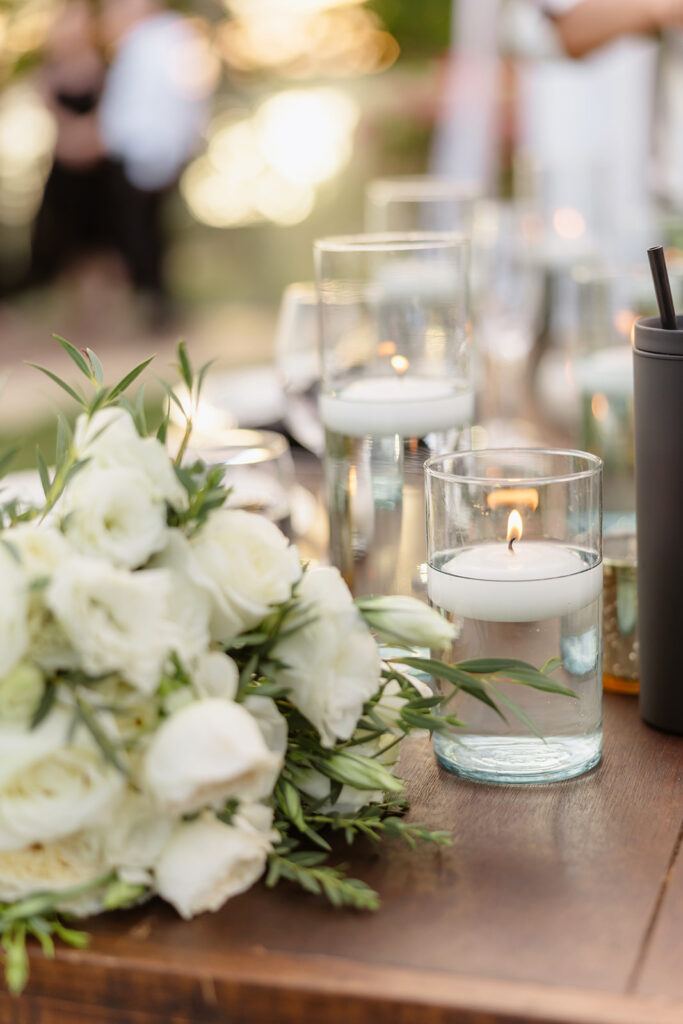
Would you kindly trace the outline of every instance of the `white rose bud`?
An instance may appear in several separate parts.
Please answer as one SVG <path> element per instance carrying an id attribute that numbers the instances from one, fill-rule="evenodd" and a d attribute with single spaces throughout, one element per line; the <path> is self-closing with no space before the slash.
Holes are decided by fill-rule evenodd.
<path id="1" fill-rule="evenodd" d="M 423 602 L 408 596 L 397 595 L 382 597 L 364 597 L 357 602 L 360 610 L 367 623 L 385 638 L 408 645 L 425 646 L 443 651 L 451 644 L 455 637 L 455 627 L 438 613 Z"/>
<path id="2" fill-rule="evenodd" d="M 25 653 L 28 645 L 28 602 L 29 598 L 26 578 L 16 560 L 4 546 L 0 543 L 0 676 L 6 675 Z M 7 539 L 8 534 L 4 534 L 2 539 Z"/>
<path id="3" fill-rule="evenodd" d="M 210 651 L 201 655 L 192 674 L 193 681 L 200 696 L 222 698 L 233 701 L 237 693 L 239 680 L 239 670 L 234 660 L 224 653 L 216 651 Z"/>
<path id="4" fill-rule="evenodd" d="M 38 667 L 28 662 L 20 662 L 11 669 L 5 676 L 0 679 L 0 722 L 22 722 L 26 726 L 37 709 L 44 692 L 45 684 L 43 673 Z"/>
<path id="5" fill-rule="evenodd" d="M 213 512 L 203 528 L 191 542 L 191 554 L 186 553 L 184 571 L 194 583 L 206 591 L 212 599 L 211 632 L 212 639 L 219 642 L 228 642 L 238 634 L 255 626 L 267 616 L 274 606 L 289 599 L 293 585 L 302 576 L 298 551 L 273 523 L 261 516 L 239 510 L 224 510 Z"/>
<path id="6" fill-rule="evenodd" d="M 255 827 L 253 816 L 236 815 L 232 825 L 223 824 L 211 812 L 205 812 L 194 821 L 179 824 L 156 865 L 156 887 L 159 895 L 173 905 L 186 920 L 201 912 L 217 910 L 230 898 L 250 888 L 262 874 L 277 833 Z"/>
<path id="7" fill-rule="evenodd" d="M 391 733 L 402 734 L 402 730 L 398 728 L 401 710 L 411 698 L 402 696 L 399 683 L 395 680 L 391 680 L 385 684 L 380 698 L 373 708 L 374 714 Z M 416 691 L 415 697 L 433 697 L 433 692 L 427 683 L 403 671 L 403 667 L 399 666 L 402 672 L 409 680 Z M 416 735 L 413 730 L 410 735 Z"/>
<path id="8" fill-rule="evenodd" d="M 240 705 L 221 698 L 207 698 L 183 707 L 164 722 L 152 738 L 144 760 L 143 777 L 146 788 L 159 808 L 172 814 L 183 814 L 209 805 L 219 807 L 231 798 L 254 800 L 268 796 L 282 764 L 282 758 L 268 750 L 260 729 L 247 710 Z"/>
<path id="9" fill-rule="evenodd" d="M 171 579 L 165 571 L 156 569 L 130 572 L 113 567 L 102 561 L 75 556 L 57 569 L 47 590 L 45 600 L 77 654 L 81 665 L 87 673 L 97 676 L 117 671 L 132 685 L 146 694 L 153 693 L 157 686 L 167 658 L 174 645 L 174 630 L 168 616 L 168 607 Z"/>
<path id="10" fill-rule="evenodd" d="M 141 469 L 126 467 L 91 467 L 86 465 L 75 477 L 61 507 L 64 517 L 64 533 L 74 548 L 83 554 L 103 558 L 117 566 L 133 569 L 144 565 L 152 554 L 162 549 L 166 540 L 166 505 L 164 500 L 152 494 L 148 479 Z"/>
<path id="11" fill-rule="evenodd" d="M 338 740 L 348 740 L 353 733 L 366 701 L 379 689 L 381 665 L 376 644 L 353 602 L 350 592 L 336 569 L 325 567 L 311 570 L 305 574 L 297 592 L 302 607 L 297 614 L 288 618 L 287 629 L 314 616 L 313 620 L 274 646 L 274 655 L 288 667 L 275 672 L 276 681 L 289 688 L 288 696 L 319 732 L 322 744 L 331 748 Z"/>
<path id="12" fill-rule="evenodd" d="M 364 807 L 370 804 L 382 802 L 385 798 L 384 791 L 359 789 L 344 783 L 335 801 L 331 801 L 331 779 L 316 769 L 308 769 L 297 774 L 294 780 L 299 788 L 315 801 L 323 801 L 318 810 L 323 814 L 337 813 L 341 815 L 355 815 Z M 394 737 L 389 733 L 368 741 L 355 743 L 348 751 L 354 755 L 367 757 L 375 759 L 390 771 L 397 762 L 399 753 L 399 744 L 394 744 Z M 361 739 L 360 735 L 353 739 Z"/>

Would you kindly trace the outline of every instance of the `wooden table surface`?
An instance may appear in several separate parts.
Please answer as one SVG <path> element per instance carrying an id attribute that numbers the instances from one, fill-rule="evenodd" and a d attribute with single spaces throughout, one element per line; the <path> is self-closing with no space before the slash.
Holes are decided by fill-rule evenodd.
<path id="1" fill-rule="evenodd" d="M 271 892 L 259 885 L 218 912 L 185 923 L 160 902 L 92 922 L 93 942 L 87 951 L 60 950 L 54 962 L 31 950 L 31 983 L 19 1001 L 0 994 L 1 1024 L 300 1024 L 511 1024 L 522 1021 L 569 1024 L 681 1024 L 683 1020 L 683 858 L 679 853 L 683 815 L 683 740 L 648 729 L 639 719 L 633 697 L 605 697 L 605 755 L 602 765 L 582 778 L 548 786 L 496 787 L 461 782 L 435 765 L 428 743 L 411 740 L 400 762 L 413 805 L 411 817 L 435 828 L 451 828 L 454 836 L 451 848 L 420 847 L 415 852 L 395 841 L 346 856 L 355 872 L 379 890 L 384 904 L 376 915 L 340 911 L 284 885 Z"/>

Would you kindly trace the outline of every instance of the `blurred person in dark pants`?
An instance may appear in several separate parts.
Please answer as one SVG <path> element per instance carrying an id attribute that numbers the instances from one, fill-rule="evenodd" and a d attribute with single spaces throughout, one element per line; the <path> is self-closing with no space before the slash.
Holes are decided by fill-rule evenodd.
<path id="1" fill-rule="evenodd" d="M 109 168 L 100 144 L 97 128 L 97 107 L 105 76 L 105 63 L 96 46 L 96 26 L 89 0 L 69 0 L 58 12 L 48 38 L 45 63 L 40 82 L 40 92 L 55 121 L 56 131 L 54 159 L 33 228 L 31 265 L 28 284 L 45 284 L 85 253 L 112 242 L 106 198 L 109 176 Z"/>
<path id="2" fill-rule="evenodd" d="M 143 295 L 150 318 L 162 323 L 170 313 L 163 273 L 164 238 L 162 220 L 163 200 L 184 166 L 199 146 L 213 84 L 206 49 L 187 21 L 155 0 L 101 0 L 101 34 L 112 58 L 99 106 L 99 130 L 102 146 L 114 166 L 110 186 L 111 211 L 115 224 L 116 240 L 135 288 Z"/>

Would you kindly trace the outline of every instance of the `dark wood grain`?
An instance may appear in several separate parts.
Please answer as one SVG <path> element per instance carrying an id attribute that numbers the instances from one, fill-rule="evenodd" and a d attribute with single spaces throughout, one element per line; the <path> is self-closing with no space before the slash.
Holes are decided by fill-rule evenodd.
<path id="1" fill-rule="evenodd" d="M 343 855 L 361 877 L 380 890 L 384 906 L 376 916 L 340 912 L 285 886 L 270 892 L 260 886 L 229 903 L 221 912 L 185 923 L 161 903 L 92 921 L 93 943 L 90 951 L 61 951 L 53 964 L 32 951 L 32 981 L 20 1004 L 0 1003 L 0 1022 L 36 1024 L 154 1024 L 162 1020 L 177 1024 L 289 1024 L 298 1020 L 319 1024 L 417 1024 L 535 1022 L 618 1024 L 683 1021 L 681 978 L 669 969 L 645 971 L 638 996 L 627 991 L 657 910 L 683 816 L 683 742 L 644 727 L 632 697 L 607 696 L 604 764 L 583 778 L 560 784 L 525 788 L 479 786 L 458 781 L 436 766 L 425 742 L 411 742 L 402 761 L 413 805 L 412 817 L 436 828 L 452 827 L 455 841 L 449 850 L 424 846 L 414 852 L 396 843 Z M 681 920 L 663 899 L 652 937 L 667 942 L 667 964 L 683 963 Z M 674 876 L 668 892 L 683 891 L 683 876 Z"/>
<path id="2" fill-rule="evenodd" d="M 683 1004 L 683 822 L 678 840 L 672 853 L 669 869 L 662 883 L 659 905 L 650 932 L 646 937 L 640 960 L 635 969 L 632 980 L 632 988 L 642 994 L 655 994 L 663 992 Z M 683 769 L 679 775 L 679 789 L 683 789 Z"/>

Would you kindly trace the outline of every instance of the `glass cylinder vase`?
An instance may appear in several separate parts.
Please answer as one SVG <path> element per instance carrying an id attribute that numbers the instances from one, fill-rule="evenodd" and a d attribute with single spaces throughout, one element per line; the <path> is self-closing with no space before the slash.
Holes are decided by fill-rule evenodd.
<path id="1" fill-rule="evenodd" d="M 526 663 L 572 691 L 572 696 L 527 686 L 502 672 L 487 677 L 487 692 L 499 710 L 458 689 L 445 707 L 468 727 L 435 735 L 435 755 L 446 769 L 473 780 L 507 783 L 546 782 L 577 776 L 597 763 L 601 757 L 602 633 L 601 459 L 586 453 L 535 449 L 510 449 L 455 453 L 432 458 L 426 463 L 428 542 L 428 591 L 431 604 L 457 627 L 450 655 L 453 664 L 478 659 L 503 659 Z"/>
<path id="2" fill-rule="evenodd" d="M 325 469 L 331 560 L 339 567 L 354 594 L 425 594 L 426 556 L 423 462 L 428 456 L 467 444 L 474 410 L 468 314 L 468 241 L 461 236 L 437 233 L 424 235 L 364 235 L 320 240 L 314 244 L 319 298 L 322 378 L 319 406 L 325 433 Z"/>

